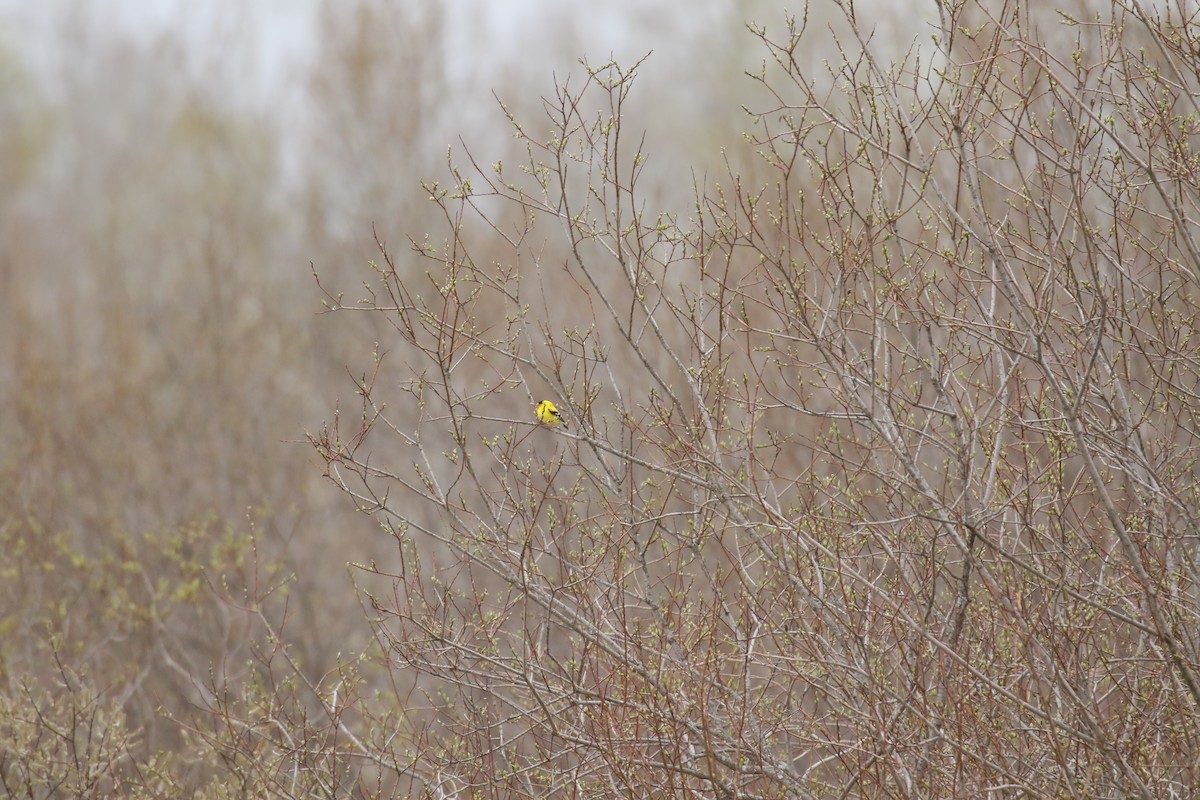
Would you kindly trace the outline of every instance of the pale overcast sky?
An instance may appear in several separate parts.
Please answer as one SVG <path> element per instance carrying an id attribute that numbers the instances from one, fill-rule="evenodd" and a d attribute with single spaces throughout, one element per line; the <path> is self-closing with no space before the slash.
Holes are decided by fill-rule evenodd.
<path id="1" fill-rule="evenodd" d="M 250 87 L 272 86 L 312 52 L 318 0 L 41 0 L 0 0 L 0 42 L 23 53 L 26 62 L 39 67 L 62 55 L 61 47 L 70 45 L 70 35 L 123 32 L 137 39 L 151 40 L 164 31 L 171 31 L 205 49 L 219 43 L 225 56 L 243 59 Z M 695 27 L 715 22 L 713 9 L 721 9 L 721 3 L 680 3 L 667 0 L 610 0 L 606 3 L 580 2 L 545 3 L 534 0 L 439 0 L 449 9 L 452 20 L 457 15 L 471 24 L 450 27 L 465 39 L 451 45 L 450 52 L 469 53 L 475 59 L 545 56 L 562 56 L 552 39 L 569 30 L 580 48 L 572 57 L 586 56 L 595 63 L 607 60 L 610 55 L 627 62 L 653 50 L 672 60 L 684 54 L 671 52 L 673 45 L 691 42 Z M 487 31 L 487 42 L 478 41 L 480 31 Z"/>

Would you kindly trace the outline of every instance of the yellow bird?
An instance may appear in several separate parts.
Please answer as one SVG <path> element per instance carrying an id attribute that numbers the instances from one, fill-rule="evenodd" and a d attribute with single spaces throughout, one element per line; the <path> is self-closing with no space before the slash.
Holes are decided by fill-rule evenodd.
<path id="1" fill-rule="evenodd" d="M 567 426 L 556 406 L 550 400 L 541 400 L 536 407 L 536 416 L 539 422 L 552 427 L 562 424 L 565 429 Z"/>

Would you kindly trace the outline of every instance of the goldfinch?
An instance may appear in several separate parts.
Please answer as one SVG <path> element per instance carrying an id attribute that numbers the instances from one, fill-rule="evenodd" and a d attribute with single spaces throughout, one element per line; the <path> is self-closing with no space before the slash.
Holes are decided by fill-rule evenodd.
<path id="1" fill-rule="evenodd" d="M 567 426 L 556 406 L 550 400 L 541 400 L 536 407 L 536 416 L 539 422 L 554 427 L 561 424 L 565 429 Z"/>

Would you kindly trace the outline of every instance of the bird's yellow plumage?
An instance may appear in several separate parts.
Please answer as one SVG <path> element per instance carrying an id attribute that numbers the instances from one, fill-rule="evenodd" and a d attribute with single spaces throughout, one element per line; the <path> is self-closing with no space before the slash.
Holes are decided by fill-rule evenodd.
<path id="1" fill-rule="evenodd" d="M 539 422 L 553 427 L 560 425 L 567 426 L 556 406 L 550 400 L 541 400 L 536 407 L 536 416 Z"/>

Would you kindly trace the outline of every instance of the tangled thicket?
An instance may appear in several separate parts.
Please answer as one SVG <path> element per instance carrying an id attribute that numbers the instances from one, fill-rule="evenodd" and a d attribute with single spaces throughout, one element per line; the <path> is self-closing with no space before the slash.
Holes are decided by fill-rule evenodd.
<path id="1" fill-rule="evenodd" d="M 374 375 L 362 380 L 363 413 L 316 436 L 331 478 L 396 536 L 397 558 L 372 570 L 390 590 L 371 593 L 379 639 L 397 683 L 394 708 L 414 733 L 368 751 L 378 765 L 438 796 L 818 797 L 1185 796 L 1197 779 L 1200 643 L 1197 639 L 1197 346 L 1194 291 L 1200 272 L 1195 234 L 1200 27 L 1168 10 L 1123 3 L 1078 14 L 965 2 L 941 5 L 934 37 L 887 61 L 850 5 L 839 29 L 842 59 L 817 76 L 801 62 L 806 23 L 795 19 L 781 39 L 758 32 L 770 57 L 756 78 L 773 102 L 755 111 L 752 135 L 763 165 L 699 188 L 694 207 L 682 215 L 648 210 L 637 185 L 646 156 L 620 124 L 635 72 L 606 64 L 546 102 L 550 135 L 532 132 L 546 121 L 510 120 L 528 151 L 523 163 L 463 167 L 450 187 L 430 186 L 450 231 L 446 244 L 416 243 L 429 272 L 417 278 L 387 251 L 365 306 L 385 316 L 395 331 Z M 528 408 L 545 394 L 577 424 L 566 435 L 533 426 Z"/>

